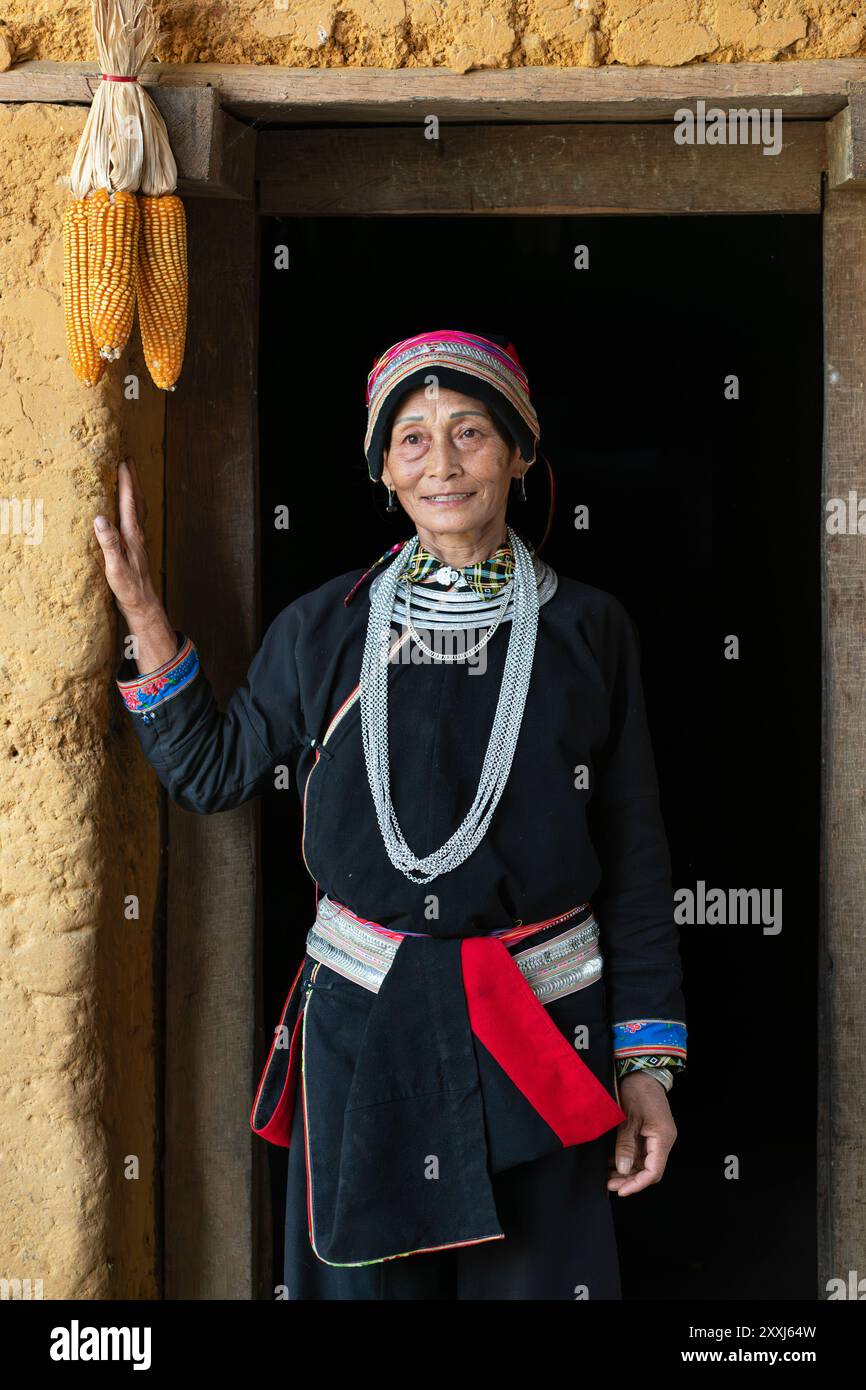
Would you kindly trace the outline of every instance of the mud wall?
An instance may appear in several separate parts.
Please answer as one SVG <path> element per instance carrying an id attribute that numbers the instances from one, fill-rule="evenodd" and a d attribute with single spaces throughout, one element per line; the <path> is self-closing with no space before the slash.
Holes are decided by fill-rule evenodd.
<path id="1" fill-rule="evenodd" d="M 860 56 L 865 52 L 866 11 L 841 0 L 219 0 L 204 5 L 155 0 L 162 24 L 158 54 L 162 61 L 270 64 L 297 66 L 445 66 L 456 70 L 527 65 L 679 65 L 695 61 L 722 62 Z M 6 39 L 17 55 L 60 62 L 93 57 L 88 3 L 59 6 L 55 0 L 9 0 L 4 9 Z"/>
<path id="2" fill-rule="evenodd" d="M 95 389 L 78 384 L 67 364 L 61 303 L 62 255 L 59 234 L 71 161 L 87 114 L 83 108 L 21 105 L 0 107 L 0 524 L 0 1007 L 4 1043 L 0 1053 L 0 1279 L 42 1281 L 43 1298 L 152 1296 L 154 1288 L 154 1042 L 152 948 L 159 840 L 157 791 L 111 685 L 117 653 L 117 617 L 104 577 L 91 519 L 100 509 L 113 516 L 116 462 L 127 451 L 136 457 L 151 497 L 151 554 L 160 562 L 164 398 L 149 384 L 136 343 Z M 139 401 L 125 399 L 123 382 L 133 374 L 143 383 Z M 127 916 L 131 895 L 139 897 L 137 918 Z"/>

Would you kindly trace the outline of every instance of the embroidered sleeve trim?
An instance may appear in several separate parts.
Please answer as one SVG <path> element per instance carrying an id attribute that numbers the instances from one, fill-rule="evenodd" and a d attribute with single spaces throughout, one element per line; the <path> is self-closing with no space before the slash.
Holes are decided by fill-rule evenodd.
<path id="1" fill-rule="evenodd" d="M 617 1060 L 635 1057 L 657 1056 L 663 1054 L 686 1061 L 687 1051 L 687 1032 L 685 1023 L 677 1020 L 661 1019 L 639 1019 L 613 1023 L 613 1045 L 614 1055 Z"/>
<path id="2" fill-rule="evenodd" d="M 157 706 L 176 696 L 192 682 L 201 668 L 197 650 L 191 639 L 187 638 L 175 656 L 155 670 L 128 681 L 115 680 L 127 708 L 132 713 L 145 716 Z"/>
<path id="3" fill-rule="evenodd" d="M 685 1064 L 682 1058 L 663 1053 L 655 1053 L 640 1057 L 620 1058 L 616 1059 L 617 1076 L 621 1077 L 632 1072 L 650 1069 L 666 1068 L 672 1071 L 682 1070 Z"/>

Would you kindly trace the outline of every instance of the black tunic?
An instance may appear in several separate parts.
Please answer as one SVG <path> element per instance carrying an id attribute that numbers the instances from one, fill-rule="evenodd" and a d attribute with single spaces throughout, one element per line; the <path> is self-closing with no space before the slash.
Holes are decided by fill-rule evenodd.
<path id="1" fill-rule="evenodd" d="M 581 1057 L 599 1082 L 615 1094 L 611 1025 L 646 1020 L 673 1022 L 684 1033 L 685 1015 L 668 853 L 640 678 L 638 640 L 626 611 L 612 595 L 561 575 L 554 596 L 541 607 L 531 681 L 512 769 L 484 840 L 462 865 L 424 885 L 413 883 L 391 865 L 380 836 L 364 761 L 357 699 L 323 736 L 358 682 L 369 607 L 367 584 L 344 602 L 363 570 L 339 576 L 288 605 L 272 623 L 240 689 L 221 714 L 203 672 L 134 721 L 142 749 L 176 803 L 206 814 L 235 807 L 272 782 L 277 766 L 289 765 L 304 806 L 303 856 L 317 887 L 358 915 L 399 932 L 424 933 L 441 941 L 441 961 L 466 938 L 548 918 L 590 901 L 602 931 L 603 980 L 549 1006 L 558 1028 L 569 1041 L 580 1023 L 589 1025 L 591 1043 Z M 400 1289 L 442 1278 L 469 1297 L 564 1297 L 587 1284 L 590 1296 L 619 1296 L 604 1156 L 612 1146 L 610 1134 L 556 1153 L 543 1140 L 531 1109 L 480 1061 L 490 1109 L 501 1108 L 495 1137 L 489 1115 L 466 1122 L 456 1114 L 445 1133 L 404 1122 L 405 1142 L 388 1150 L 394 1166 L 375 1187 L 362 1165 L 336 1171 L 352 1069 L 370 1026 L 372 1000 L 366 991 L 306 959 L 285 1020 L 290 1025 L 316 992 L 307 1047 L 315 1066 L 310 1103 L 313 1133 L 322 1135 L 318 1190 L 345 1187 L 363 1173 L 369 1194 L 348 1192 L 349 1226 L 313 1254 L 306 1225 L 300 1102 L 286 1118 L 291 1133 L 285 1281 L 292 1297 L 400 1297 Z M 420 857 L 448 840 L 474 798 L 499 692 L 511 625 L 503 623 L 485 648 L 486 668 L 401 660 L 389 665 L 389 728 L 392 800 L 407 842 Z M 485 1122 L 493 1150 L 519 1135 L 514 1152 L 489 1163 L 493 1183 L 482 1200 L 478 1183 L 442 1185 L 434 1246 L 397 1247 L 400 1253 L 483 1239 L 497 1215 L 505 1240 L 355 1268 L 396 1252 L 371 1246 L 400 1206 L 407 1240 L 429 1219 L 412 1210 L 412 1180 L 420 1155 L 454 1144 L 455 1167 L 478 1162 L 475 1146 L 462 1142 Z M 413 1039 L 398 1028 L 380 1043 L 395 1084 L 423 1097 L 425 1080 L 412 1072 Z M 436 990 L 445 1010 L 462 1008 L 445 971 Z M 555 1194 L 577 1183 L 583 1196 L 562 1211 Z M 356 1085 L 353 1115 L 375 1100 L 368 1082 L 359 1107 Z M 446 1075 L 436 1102 L 437 1118 L 449 1102 Z M 406 969 L 396 1003 L 412 998 Z M 136 679 L 134 663 L 123 662 L 118 678 Z M 429 1064 L 448 1070 L 441 1047 Z M 511 1293 L 484 1292 L 506 1284 Z"/>

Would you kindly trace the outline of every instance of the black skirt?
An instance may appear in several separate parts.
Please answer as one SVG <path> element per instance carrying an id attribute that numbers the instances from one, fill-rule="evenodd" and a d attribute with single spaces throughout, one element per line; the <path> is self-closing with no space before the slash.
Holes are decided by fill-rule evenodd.
<path id="1" fill-rule="evenodd" d="M 492 1178 L 494 1198 L 505 1238 L 462 1248 L 396 1258 L 360 1267 L 336 1267 L 318 1260 L 311 1247 L 308 1228 L 303 1121 L 299 1091 L 296 1097 L 288 1170 L 283 1279 L 289 1300 L 575 1300 L 621 1299 L 620 1273 L 611 1205 L 617 1198 L 606 1189 L 615 1135 L 610 1134 L 501 1172 Z"/>

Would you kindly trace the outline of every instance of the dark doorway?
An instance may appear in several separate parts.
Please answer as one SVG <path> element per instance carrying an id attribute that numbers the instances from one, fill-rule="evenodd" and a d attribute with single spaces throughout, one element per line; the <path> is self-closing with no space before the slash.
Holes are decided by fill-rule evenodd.
<path id="1" fill-rule="evenodd" d="M 556 514 L 544 555 L 554 568 L 617 594 L 636 622 L 676 887 L 782 889 L 782 930 L 766 935 L 760 925 L 682 926 L 690 1066 L 671 1096 L 680 1135 L 662 1185 L 616 1203 L 625 1299 L 814 1299 L 816 1262 L 816 992 L 819 886 L 820 666 L 821 218 L 801 215 L 740 217 L 268 219 L 262 220 L 260 390 L 263 619 L 339 572 L 370 564 L 410 528 L 405 516 L 384 513 L 384 488 L 370 484 L 363 455 L 364 385 L 375 356 L 397 339 L 438 326 L 510 334 L 524 363 L 542 426 L 542 446 L 556 473 Z M 265 1024 L 275 1023 L 314 912 L 314 888 L 301 859 L 299 797 L 270 791 L 263 800 Z M 513 506 L 512 524 L 537 543 L 547 522 L 548 482 L 541 464 L 527 475 L 528 505 Z M 275 1284 L 280 1280 L 285 1156 L 272 1150 Z M 289 247 L 290 269 L 275 269 L 275 246 Z M 574 529 L 575 507 L 589 508 L 589 529 Z M 724 659 L 729 634 L 739 637 L 739 660 Z M 290 510 L 289 530 L 274 529 L 274 510 Z M 573 266 L 579 246 L 588 247 L 589 269 Z M 738 378 L 739 399 L 726 399 L 725 382 Z M 732 1158 L 739 1160 L 739 1178 L 725 1177 Z"/>

